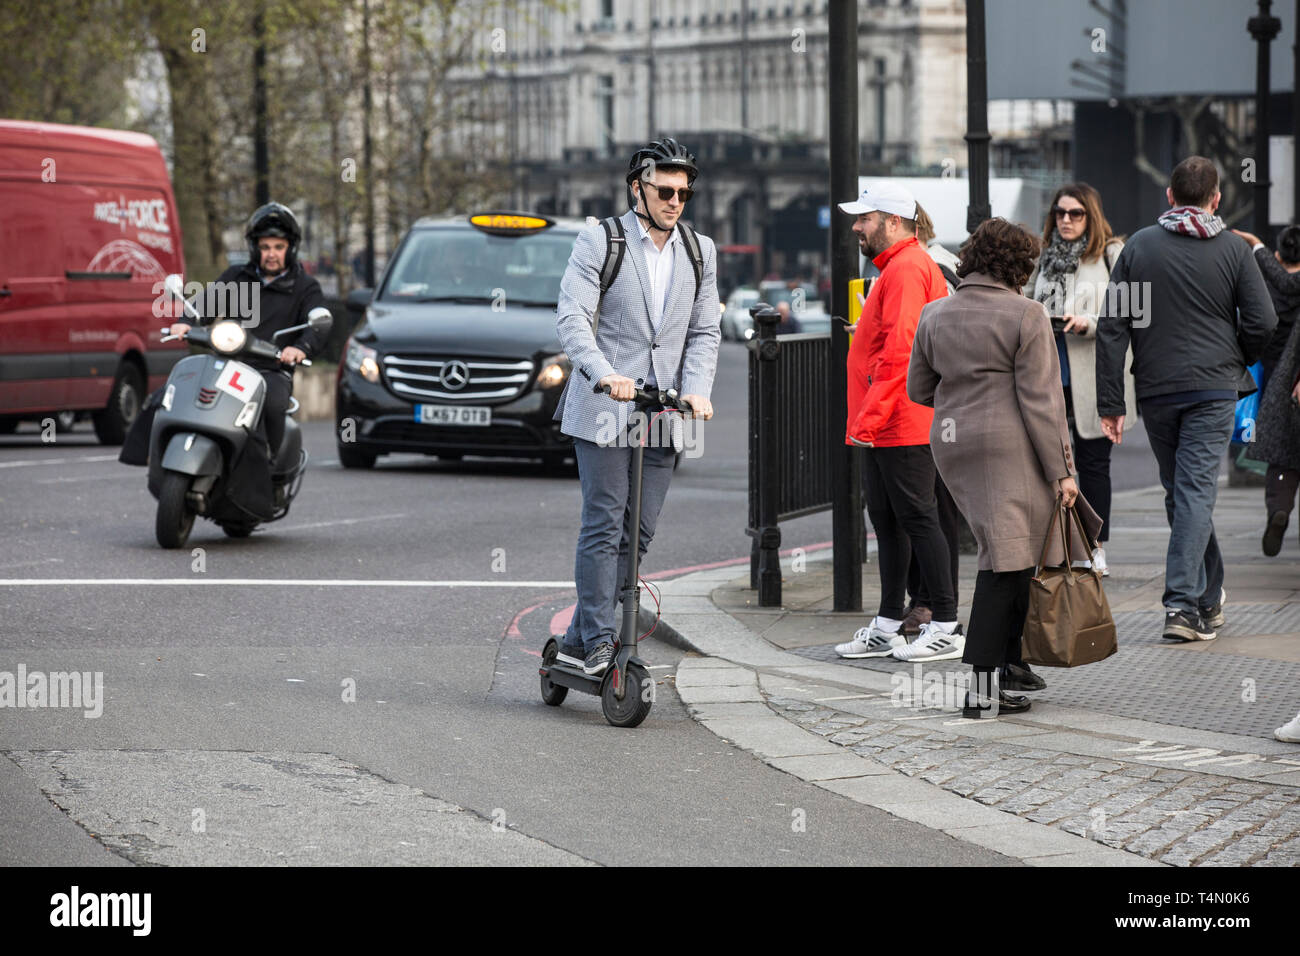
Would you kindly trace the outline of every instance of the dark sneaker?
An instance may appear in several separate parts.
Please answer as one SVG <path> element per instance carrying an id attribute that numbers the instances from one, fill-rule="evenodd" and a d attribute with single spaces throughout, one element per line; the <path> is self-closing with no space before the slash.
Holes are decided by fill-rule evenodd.
<path id="1" fill-rule="evenodd" d="M 1219 600 L 1215 604 L 1208 608 L 1201 608 L 1200 613 L 1206 625 L 1211 628 L 1216 630 L 1224 625 L 1225 621 L 1225 616 L 1223 612 L 1223 606 L 1226 600 L 1226 590 L 1221 588 Z"/>
<path id="2" fill-rule="evenodd" d="M 613 659 L 613 644 L 604 641 L 596 647 L 586 658 L 583 664 L 583 671 L 590 676 L 594 676 L 603 673 Z"/>
<path id="3" fill-rule="evenodd" d="M 556 636 L 559 641 L 559 646 L 556 661 L 574 667 L 583 667 L 585 658 L 585 650 L 581 645 L 571 646 L 565 644 L 561 636 Z"/>
<path id="4" fill-rule="evenodd" d="M 1008 663 L 1001 670 L 999 676 L 999 686 L 1005 690 L 1022 691 L 1032 691 L 1045 689 L 1047 685 L 1044 679 L 1030 670 L 1028 665 Z"/>
<path id="5" fill-rule="evenodd" d="M 1284 512 L 1274 512 L 1269 515 L 1268 522 L 1262 540 L 1262 548 L 1264 555 L 1271 557 L 1276 556 L 1280 551 L 1283 538 L 1289 522 L 1289 515 Z"/>
<path id="6" fill-rule="evenodd" d="M 1200 615 L 1180 610 L 1167 610 L 1164 629 L 1162 636 L 1165 640 L 1190 641 L 1206 641 L 1213 640 L 1218 636 L 1213 628 L 1208 625 Z"/>
<path id="7" fill-rule="evenodd" d="M 909 607 L 902 621 L 900 632 L 906 635 L 918 635 L 923 624 L 931 623 L 932 612 L 929 608 L 914 605 Z"/>

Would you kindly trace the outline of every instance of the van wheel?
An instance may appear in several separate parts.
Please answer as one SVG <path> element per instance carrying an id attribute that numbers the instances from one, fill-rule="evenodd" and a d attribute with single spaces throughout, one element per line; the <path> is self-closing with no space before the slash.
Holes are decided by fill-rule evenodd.
<path id="1" fill-rule="evenodd" d="M 351 447 L 339 444 L 337 448 L 340 463 L 344 469 L 370 469 L 374 467 L 376 460 L 376 456 L 363 453 Z"/>
<path id="2" fill-rule="evenodd" d="M 121 365 L 114 382 L 106 408 L 95 412 L 92 417 L 95 432 L 100 443 L 107 445 L 121 445 L 124 441 L 128 430 L 140 411 L 144 393 L 144 384 L 141 374 L 134 364 L 125 360 Z"/>
<path id="3" fill-rule="evenodd" d="M 191 480 L 191 476 L 169 471 L 164 474 L 156 515 L 156 538 L 161 547 L 170 549 L 182 547 L 187 541 L 195 519 L 195 512 L 188 506 L 187 497 Z"/>
<path id="4" fill-rule="evenodd" d="M 19 423 L 18 418 L 0 417 L 0 435 L 6 435 L 14 433 Z"/>

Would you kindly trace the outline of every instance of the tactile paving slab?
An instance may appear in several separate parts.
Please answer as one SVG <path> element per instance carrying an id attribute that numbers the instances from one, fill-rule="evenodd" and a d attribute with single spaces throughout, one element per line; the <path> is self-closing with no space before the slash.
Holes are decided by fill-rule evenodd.
<path id="1" fill-rule="evenodd" d="M 1149 610 L 1115 614 L 1120 651 L 1105 661 L 1076 668 L 1034 667 L 1047 683 L 1047 689 L 1031 693 L 1033 699 L 1119 716 L 1203 730 L 1272 738 L 1272 731 L 1300 712 L 1300 664 L 1219 653 L 1193 653 L 1160 638 L 1163 613 Z M 1300 605 L 1270 604 L 1262 605 L 1228 605 L 1229 620 L 1220 631 L 1225 636 L 1300 632 Z M 910 673 L 915 663 L 886 658 L 847 661 L 836 656 L 833 643 L 789 650 L 795 654 L 816 660 L 880 671 Z M 967 667 L 958 660 L 919 663 L 928 668 L 962 670 Z M 848 634 L 836 638 L 836 644 L 852 636 Z M 1300 640 L 1297 634 L 1282 640 Z"/>

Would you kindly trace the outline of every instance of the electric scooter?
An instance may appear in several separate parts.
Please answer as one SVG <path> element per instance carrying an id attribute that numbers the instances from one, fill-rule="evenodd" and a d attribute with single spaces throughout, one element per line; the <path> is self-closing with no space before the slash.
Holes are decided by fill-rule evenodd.
<path id="1" fill-rule="evenodd" d="M 558 661 L 559 639 L 553 635 L 546 644 L 539 673 L 542 701 L 549 706 L 560 706 L 570 689 L 599 696 L 605 718 L 610 724 L 620 727 L 637 727 L 648 715 L 654 701 L 654 682 L 644 661 L 637 656 L 639 603 L 639 548 L 644 440 L 633 446 L 632 485 L 630 489 L 631 508 L 627 574 L 621 590 L 622 624 L 613 659 L 601 675 L 587 675 L 582 667 Z M 633 401 L 636 408 L 644 413 L 648 407 L 659 405 L 670 411 L 691 412 L 690 406 L 682 401 L 675 390 L 638 390 Z M 595 391 L 610 391 L 598 386 Z"/>
<path id="2" fill-rule="evenodd" d="M 166 277 L 165 289 L 182 302 L 187 316 L 194 324 L 183 338 L 211 350 L 213 354 L 187 356 L 173 367 L 150 432 L 149 489 L 158 500 L 155 527 L 157 542 L 164 548 L 183 547 L 198 515 L 218 523 L 230 538 L 248 537 L 259 523 L 284 518 L 299 488 L 307 460 L 298 426 L 290 416 L 299 406 L 293 399 L 286 414 L 284 436 L 270 468 L 274 512 L 268 515 L 251 513 L 231 494 L 229 478 L 249 439 L 263 418 L 266 386 L 260 371 L 237 360 L 246 356 L 279 359 L 281 348 L 252 335 L 237 321 L 221 320 L 210 326 L 198 325 L 201 317 L 194 305 L 184 299 L 180 275 Z M 310 328 L 327 335 L 333 319 L 327 308 L 312 309 L 307 323 L 277 332 L 276 337 Z M 164 327 L 163 342 L 176 338 Z"/>

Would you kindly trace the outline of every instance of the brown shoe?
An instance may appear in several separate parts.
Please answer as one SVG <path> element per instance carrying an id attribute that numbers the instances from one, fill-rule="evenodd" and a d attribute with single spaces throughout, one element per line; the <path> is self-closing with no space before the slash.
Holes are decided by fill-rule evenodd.
<path id="1" fill-rule="evenodd" d="M 904 618 L 901 627 L 902 634 L 911 635 L 919 634 L 921 625 L 931 622 L 932 612 L 929 608 L 914 605 L 909 609 Z"/>

